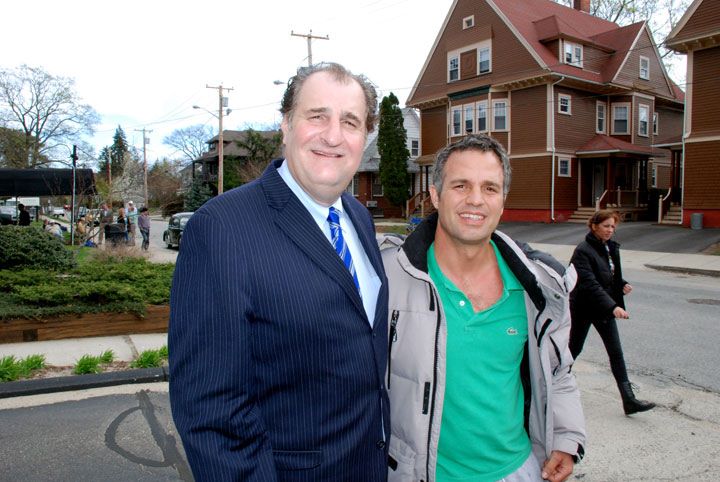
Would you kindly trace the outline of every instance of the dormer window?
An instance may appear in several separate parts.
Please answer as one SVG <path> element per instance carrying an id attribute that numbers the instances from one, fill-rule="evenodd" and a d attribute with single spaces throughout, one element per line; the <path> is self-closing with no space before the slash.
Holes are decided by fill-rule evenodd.
<path id="1" fill-rule="evenodd" d="M 649 70 L 650 66 L 650 62 L 648 57 L 640 56 L 639 72 L 639 76 L 641 79 L 648 80 L 650 79 L 650 74 Z"/>
<path id="2" fill-rule="evenodd" d="M 567 64 L 583 68 L 583 63 L 582 61 L 583 57 L 583 45 L 567 41 L 564 41 L 564 62 Z"/>
<path id="3" fill-rule="evenodd" d="M 473 27 L 475 24 L 474 19 L 474 15 L 470 15 L 472 16 L 465 17 L 463 20 L 463 29 L 467 29 Z"/>

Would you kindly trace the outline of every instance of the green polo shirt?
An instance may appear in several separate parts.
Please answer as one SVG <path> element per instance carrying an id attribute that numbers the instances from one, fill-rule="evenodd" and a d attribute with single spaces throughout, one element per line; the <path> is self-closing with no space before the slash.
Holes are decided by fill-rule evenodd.
<path id="1" fill-rule="evenodd" d="M 428 251 L 429 274 L 436 286 L 444 309 L 447 326 L 446 381 L 436 476 L 438 482 L 456 481 L 471 482 L 497 481 L 519 468 L 531 453 L 531 444 L 524 428 L 523 391 L 520 376 L 520 367 L 528 334 L 528 326 L 525 308 L 524 290 L 492 242 L 503 282 L 503 293 L 493 306 L 476 313 L 469 299 L 441 271 L 436 261 L 433 243 Z"/>

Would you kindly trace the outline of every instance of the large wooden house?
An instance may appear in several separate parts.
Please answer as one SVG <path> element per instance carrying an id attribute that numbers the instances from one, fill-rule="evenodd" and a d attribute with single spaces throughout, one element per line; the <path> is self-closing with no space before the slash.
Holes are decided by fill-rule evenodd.
<path id="1" fill-rule="evenodd" d="M 589 14 L 590 0 L 576 0 L 574 9 L 546 0 L 455 0 L 452 5 L 406 103 L 420 111 L 422 155 L 418 159 L 422 175 L 438 149 L 468 133 L 486 132 L 501 141 L 509 153 L 514 171 L 503 219 L 561 222 L 599 207 L 614 207 L 630 218 L 651 218 L 657 214 L 657 190 L 669 188 L 680 172 L 680 159 L 669 150 L 652 147 L 661 140 L 681 135 L 683 118 L 683 94 L 667 74 L 645 21 L 622 27 Z"/>
<path id="2" fill-rule="evenodd" d="M 669 48 L 687 55 L 687 76 L 685 126 L 681 142 L 684 153 L 684 161 L 682 199 L 682 224 L 689 225 L 693 214 L 702 214 L 703 224 L 709 227 L 720 227 L 720 41 L 720 2 L 716 0 L 695 0 L 667 38 L 665 44 Z"/>

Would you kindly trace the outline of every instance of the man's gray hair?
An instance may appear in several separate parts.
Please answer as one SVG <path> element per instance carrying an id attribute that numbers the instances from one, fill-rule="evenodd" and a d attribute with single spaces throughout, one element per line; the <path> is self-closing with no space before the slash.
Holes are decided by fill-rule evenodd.
<path id="1" fill-rule="evenodd" d="M 444 169 L 447 161 L 452 153 L 473 150 L 484 152 L 491 152 L 496 155 L 503 168 L 503 198 L 506 198 L 510 188 L 511 176 L 511 167 L 509 158 L 505 149 L 496 139 L 484 134 L 468 135 L 457 141 L 441 149 L 436 155 L 433 176 L 433 184 L 439 194 L 441 192 L 444 179 Z"/>
<path id="2" fill-rule="evenodd" d="M 365 98 L 367 111 L 367 115 L 365 121 L 367 134 L 374 130 L 377 119 L 377 95 L 375 87 L 364 75 L 354 74 L 340 64 L 329 62 L 325 62 L 299 68 L 294 76 L 289 79 L 286 90 L 282 98 L 280 111 L 284 117 L 290 120 L 297 103 L 297 98 L 302 87 L 306 80 L 313 74 L 320 72 L 326 72 L 332 75 L 335 80 L 344 83 L 348 83 L 354 80 L 359 84 L 363 91 Z"/>

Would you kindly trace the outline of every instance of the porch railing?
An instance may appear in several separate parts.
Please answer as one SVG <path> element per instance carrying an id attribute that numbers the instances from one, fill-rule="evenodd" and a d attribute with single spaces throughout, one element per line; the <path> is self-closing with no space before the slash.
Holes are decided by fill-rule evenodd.
<path id="1" fill-rule="evenodd" d="M 658 197 L 658 224 L 660 224 L 663 218 L 669 209 L 671 204 L 670 198 L 672 191 L 672 186 L 668 191 L 664 197 L 662 196 Z"/>
<path id="2" fill-rule="evenodd" d="M 424 218 L 426 213 L 429 212 L 430 197 L 428 191 L 423 191 L 418 193 L 409 199 L 406 203 L 406 212 L 407 216 L 411 216 L 416 210 L 420 209 L 420 216 Z"/>

